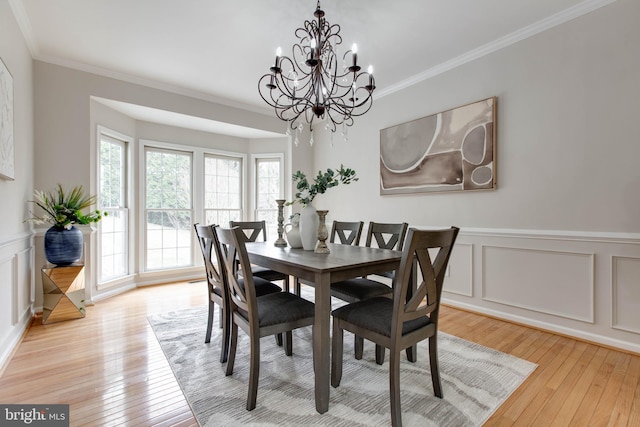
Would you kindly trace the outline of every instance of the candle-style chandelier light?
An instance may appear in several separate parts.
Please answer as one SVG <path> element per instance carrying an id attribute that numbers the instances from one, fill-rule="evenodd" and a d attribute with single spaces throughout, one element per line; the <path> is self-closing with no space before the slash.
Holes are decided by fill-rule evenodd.
<path id="1" fill-rule="evenodd" d="M 295 143 L 298 144 L 298 135 L 303 129 L 303 121 L 307 123 L 313 132 L 314 120 L 324 120 L 326 129 L 334 133 L 342 125 L 342 133 L 346 140 L 347 127 L 354 124 L 353 118 L 364 114 L 371 108 L 373 100 L 372 96 L 375 86 L 372 66 L 365 73 L 358 64 L 357 45 L 353 44 L 352 48 L 343 55 L 340 65 L 336 47 L 342 43 L 339 24 L 330 25 L 325 19 L 319 0 L 314 15 L 317 20 L 306 20 L 303 27 L 297 29 L 294 34 L 300 41 L 292 46 L 292 57 L 283 56 L 280 47 L 276 52 L 275 64 L 270 68 L 270 72 L 260 78 L 258 84 L 259 92 L 264 101 L 274 108 L 277 117 L 287 122 L 287 134 L 296 133 Z"/>

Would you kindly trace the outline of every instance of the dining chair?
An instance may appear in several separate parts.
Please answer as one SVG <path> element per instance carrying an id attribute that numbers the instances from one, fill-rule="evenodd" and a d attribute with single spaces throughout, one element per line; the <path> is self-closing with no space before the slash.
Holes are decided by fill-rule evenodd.
<path id="1" fill-rule="evenodd" d="M 227 299 L 228 295 L 228 285 L 225 272 L 223 271 L 220 262 L 219 247 L 214 231 L 217 225 L 208 225 L 194 224 L 194 226 L 203 257 L 207 279 L 207 284 L 209 292 L 209 300 L 207 328 L 205 336 L 205 343 L 209 343 L 212 331 L 214 311 L 214 304 L 218 304 L 220 308 L 220 326 L 223 330 L 223 340 L 221 348 L 221 363 L 226 362 L 227 358 L 230 333 L 230 318 Z M 254 285 L 258 296 L 274 293 L 283 291 L 280 287 L 264 279 L 257 277 L 254 280 Z M 276 336 L 276 342 L 282 346 L 282 341 L 280 336 Z M 241 286 L 243 286 L 243 279 L 240 279 Z M 213 260 L 215 256 L 216 264 L 214 265 Z"/>
<path id="2" fill-rule="evenodd" d="M 408 227 L 408 223 L 394 224 L 395 223 L 388 224 L 371 222 L 368 227 L 372 230 L 371 234 L 367 233 L 367 241 L 366 245 L 370 247 L 372 238 L 374 238 L 378 247 L 398 250 L 402 250 Z M 395 275 L 395 271 L 390 271 L 374 274 L 374 276 L 380 276 L 393 279 Z"/>
<path id="3" fill-rule="evenodd" d="M 266 221 L 230 221 L 229 224 L 230 228 L 238 227 L 242 230 L 244 238 L 249 242 L 262 241 L 267 241 Z M 251 265 L 251 269 L 253 276 L 259 277 L 269 281 L 283 281 L 283 284 L 285 291 L 290 292 L 290 280 L 289 275 L 285 274 L 259 266 Z"/>
<path id="4" fill-rule="evenodd" d="M 361 221 L 351 222 L 338 221 L 334 220 L 332 224 L 329 243 L 336 243 L 336 236 L 337 238 L 337 243 L 358 246 L 360 241 L 364 222 Z M 294 293 L 299 296 L 301 295 L 301 280 L 294 278 Z"/>
<path id="5" fill-rule="evenodd" d="M 226 362 L 228 353 L 230 332 L 230 319 L 228 307 L 226 286 L 222 276 L 212 261 L 217 247 L 214 238 L 213 225 L 208 225 L 194 224 L 195 233 L 203 256 L 209 297 L 208 302 L 208 316 L 207 327 L 205 337 L 205 344 L 210 342 L 213 324 L 214 314 L 214 308 L 216 304 L 219 306 L 220 314 L 220 326 L 223 330 L 222 337 L 220 361 L 222 363 Z"/>
<path id="6" fill-rule="evenodd" d="M 408 244 L 404 247 L 399 269 L 394 280 L 393 298 L 377 297 L 349 304 L 332 311 L 333 323 L 331 369 L 331 385 L 338 388 L 342 377 L 343 349 L 343 331 L 347 330 L 390 350 L 389 383 L 392 426 L 401 426 L 400 377 L 400 355 L 402 351 L 428 338 L 430 368 L 434 395 L 443 398 L 438 362 L 437 345 L 438 315 L 443 284 L 448 263 L 459 229 L 455 227 L 442 230 L 418 230 L 411 228 L 408 233 Z M 407 298 L 415 263 L 415 259 L 421 273 L 421 283 L 408 299 Z M 433 252 L 438 252 L 434 259 Z"/>
<path id="7" fill-rule="evenodd" d="M 284 334 L 285 354 L 292 356 L 292 330 L 313 325 L 315 308 L 314 304 L 289 292 L 281 292 L 258 296 L 255 291 L 254 282 L 252 275 L 245 277 L 244 286 L 241 285 L 237 273 L 238 266 L 245 271 L 250 270 L 250 262 L 246 249 L 244 235 L 240 228 L 223 229 L 217 226 L 214 231 L 221 248 L 222 261 L 229 284 L 229 303 L 231 318 L 231 336 L 229 353 L 226 371 L 227 376 L 233 374 L 238 338 L 238 328 L 242 329 L 249 337 L 250 345 L 250 361 L 248 395 L 245 409 L 253 410 L 256 406 L 260 361 L 260 338 L 268 335 Z"/>
<path id="8" fill-rule="evenodd" d="M 336 236 L 338 239 L 338 243 L 342 244 L 355 245 L 355 246 L 359 245 L 364 223 L 363 221 L 351 222 L 338 221 L 333 220 L 330 236 L 330 243 L 336 243 Z"/>
<path id="9" fill-rule="evenodd" d="M 391 287 L 384 283 L 367 277 L 349 279 L 338 282 L 331 285 L 331 295 L 344 301 L 351 303 L 381 296 L 391 297 L 393 291 Z M 391 249 L 402 250 L 408 226 L 408 223 L 380 223 L 371 221 L 368 226 L 365 247 L 372 247 L 375 240 L 375 246 L 384 249 Z M 362 359 L 364 340 L 360 337 L 356 335 L 354 338 L 354 353 L 356 359 Z M 376 346 L 376 362 L 381 365 L 384 361 L 384 347 Z"/>

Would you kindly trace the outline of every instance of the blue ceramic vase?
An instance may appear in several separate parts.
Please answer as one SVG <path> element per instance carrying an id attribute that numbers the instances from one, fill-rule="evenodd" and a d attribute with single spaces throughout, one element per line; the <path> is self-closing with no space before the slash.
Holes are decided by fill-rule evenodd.
<path id="1" fill-rule="evenodd" d="M 44 243 L 45 256 L 48 262 L 57 265 L 67 265 L 72 264 L 78 261 L 82 258 L 83 240 L 83 236 L 81 231 L 73 226 L 69 229 L 63 229 L 53 226 L 46 231 Z"/>

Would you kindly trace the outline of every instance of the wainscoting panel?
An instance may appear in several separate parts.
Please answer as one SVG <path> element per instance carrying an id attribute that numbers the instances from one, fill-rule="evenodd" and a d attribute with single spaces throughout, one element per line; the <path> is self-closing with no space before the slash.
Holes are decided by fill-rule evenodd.
<path id="1" fill-rule="evenodd" d="M 28 318 L 32 315 L 31 311 L 33 299 L 32 286 L 32 255 L 33 249 L 29 247 L 17 253 L 14 259 L 15 265 L 15 272 L 16 276 L 15 285 L 17 298 L 17 302 L 16 306 L 18 309 L 14 320 L 15 324 L 20 323 L 21 319 Z"/>
<path id="2" fill-rule="evenodd" d="M 32 313 L 31 305 L 32 301 L 32 240 L 30 232 L 9 237 L 0 242 L 0 369 L 6 361 L 25 330 L 31 319 Z"/>
<path id="3" fill-rule="evenodd" d="M 462 228 L 457 239 L 444 287 L 443 303 L 452 306 L 622 349 L 640 354 L 640 233 L 590 232 L 575 231 L 474 228 Z"/>
<path id="4" fill-rule="evenodd" d="M 640 258 L 621 257 L 615 256 L 612 259 L 612 310 L 612 326 L 613 328 L 640 334 Z"/>
<path id="5" fill-rule="evenodd" d="M 473 245 L 465 243 L 455 243 L 449 262 L 448 268 L 443 287 L 443 291 L 446 292 L 471 297 L 473 297 Z"/>
<path id="6" fill-rule="evenodd" d="M 568 252 L 535 250 L 492 246 L 483 246 L 483 299 L 526 309 L 582 321 L 593 323 L 594 319 L 593 301 L 594 295 L 594 255 Z"/>
<path id="7" fill-rule="evenodd" d="M 16 304 L 14 269 L 14 256 L 0 258 L 0 300 L 2 303 L 4 309 L 0 311 L 0 342 L 6 338 L 13 325 L 14 313 L 17 313 Z"/>

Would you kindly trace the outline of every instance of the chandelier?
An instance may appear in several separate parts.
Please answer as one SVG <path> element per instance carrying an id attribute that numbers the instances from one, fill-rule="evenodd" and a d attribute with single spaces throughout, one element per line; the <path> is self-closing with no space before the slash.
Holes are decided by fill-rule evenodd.
<path id="1" fill-rule="evenodd" d="M 280 47 L 276 52 L 275 64 L 270 68 L 270 72 L 260 78 L 258 84 L 259 93 L 265 102 L 275 109 L 276 116 L 282 120 L 288 122 L 287 133 L 296 132 L 295 144 L 298 144 L 297 134 L 304 130 L 303 122 L 308 123 L 310 131 L 313 131 L 314 121 L 324 121 L 326 130 L 336 133 L 338 126 L 342 125 L 342 135 L 347 139 L 347 127 L 354 124 L 353 118 L 365 114 L 372 106 L 375 82 L 371 65 L 365 73 L 358 64 L 357 45 L 354 43 L 351 49 L 342 56 L 340 65 L 336 47 L 342 43 L 339 24 L 330 25 L 325 19 L 319 0 L 314 15 L 317 20 L 306 20 L 303 27 L 297 29 L 294 34 L 299 40 L 292 48 L 292 57 L 283 56 Z M 312 135 L 310 143 L 314 144 Z"/>

